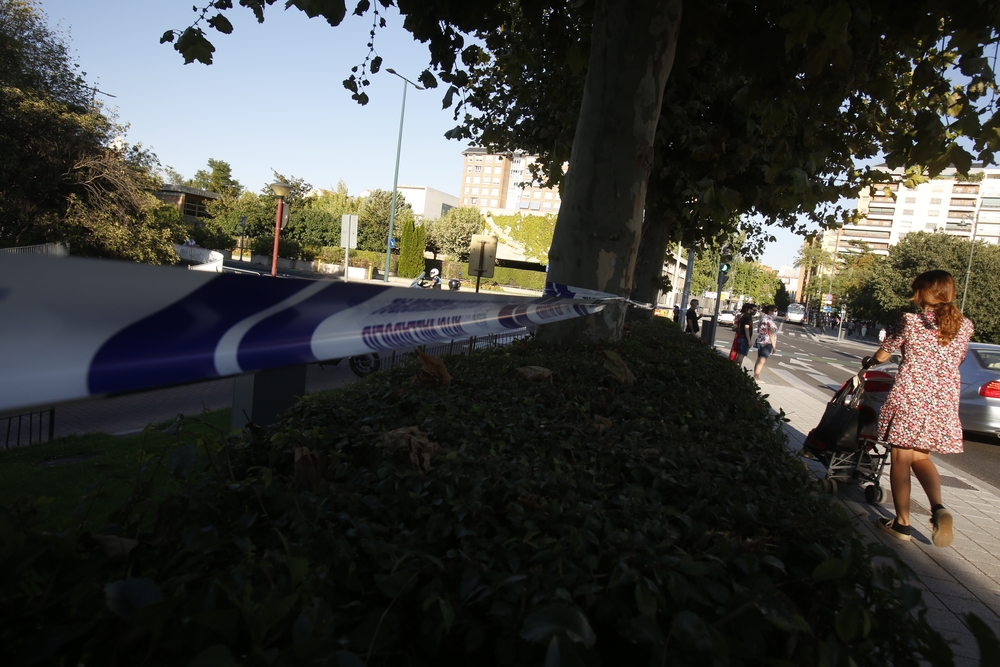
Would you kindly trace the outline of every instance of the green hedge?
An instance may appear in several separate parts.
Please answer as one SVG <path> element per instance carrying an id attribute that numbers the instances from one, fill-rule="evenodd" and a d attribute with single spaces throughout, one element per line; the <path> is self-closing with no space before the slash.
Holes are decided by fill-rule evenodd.
<path id="1" fill-rule="evenodd" d="M 663 321 L 629 325 L 624 342 L 605 347 L 524 343 L 444 360 L 454 380 L 446 387 L 415 383 L 413 364 L 377 374 L 334 394 L 306 397 L 279 424 L 238 438 L 182 440 L 162 464 L 188 487 L 152 512 L 140 512 L 144 486 L 99 534 L 50 534 L 33 527 L 33 510 L 23 505 L 0 511 L 0 553 L 7 582 L 0 592 L 0 646 L 24 664 L 276 665 L 823 665 L 950 664 L 951 652 L 926 620 L 919 591 L 901 582 L 891 549 L 859 540 L 852 517 L 816 489 L 751 380 L 726 360 Z M 527 380 L 515 369 L 540 365 L 553 371 L 548 380 Z M 630 385 L 618 355 L 636 379 Z"/>
<path id="2" fill-rule="evenodd" d="M 495 267 L 494 272 L 494 277 L 489 279 L 483 279 L 481 284 L 519 287 L 525 289 L 544 290 L 547 273 L 526 270 Z M 442 261 L 442 274 L 447 278 L 455 277 L 460 275 L 466 280 L 470 280 L 474 283 L 476 278 L 468 276 L 468 265 L 464 263 Z"/>

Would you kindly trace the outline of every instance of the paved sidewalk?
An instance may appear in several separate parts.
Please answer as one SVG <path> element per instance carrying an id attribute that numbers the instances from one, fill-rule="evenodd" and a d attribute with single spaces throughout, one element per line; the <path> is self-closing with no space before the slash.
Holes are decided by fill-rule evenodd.
<path id="1" fill-rule="evenodd" d="M 1000 553 L 1000 490 L 950 467 L 945 456 L 935 456 L 934 460 L 940 470 L 945 504 L 955 515 L 955 539 L 950 548 L 936 548 L 930 543 L 929 511 L 922 489 L 914 477 L 911 501 L 913 539 L 909 544 L 897 541 L 877 528 L 874 523 L 878 516 L 894 516 L 887 467 L 880 482 L 888 497 L 880 507 L 865 503 L 862 487 L 856 484 L 839 483 L 837 497 L 850 514 L 857 517 L 859 528 L 868 539 L 879 541 L 893 548 L 915 573 L 929 611 L 928 617 L 932 625 L 952 642 L 957 667 L 980 666 L 978 645 L 963 619 L 965 612 L 974 612 L 1000 636 L 1000 559 L 993 554 Z M 806 436 L 820 421 L 830 396 L 790 376 L 783 377 L 795 386 L 785 386 L 767 382 L 766 371 L 759 388 L 775 410 L 782 409 L 789 421 L 785 426 L 792 450 L 800 450 Z M 823 466 L 809 459 L 804 459 L 818 475 L 826 474 Z"/>

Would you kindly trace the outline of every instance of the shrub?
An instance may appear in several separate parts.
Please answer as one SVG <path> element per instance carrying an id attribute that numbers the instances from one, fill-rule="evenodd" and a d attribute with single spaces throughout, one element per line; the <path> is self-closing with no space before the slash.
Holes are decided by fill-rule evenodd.
<path id="1" fill-rule="evenodd" d="M 730 363 L 664 322 L 630 325 L 625 342 L 602 349 L 580 345 L 545 346 L 531 341 L 466 357 L 445 357 L 454 382 L 429 390 L 412 381 L 413 365 L 377 374 L 334 395 L 306 397 L 279 424 L 237 440 L 205 445 L 207 474 L 161 505 L 155 527 L 145 534 L 132 524 L 109 526 L 101 535 L 57 536 L 31 531 L 26 511 L 0 513 L 1 557 L 11 564 L 0 608 L 10 610 L 0 628 L 6 651 L 40 651 L 56 664 L 348 664 L 387 665 L 803 665 L 951 664 L 950 649 L 926 621 L 919 591 L 902 582 L 886 546 L 862 543 L 841 506 L 819 494 L 751 381 Z M 548 380 L 527 380 L 514 369 L 540 365 L 554 371 Z"/>
<path id="2" fill-rule="evenodd" d="M 279 241 L 278 252 L 279 258 L 292 259 L 300 259 L 300 255 L 302 248 L 300 243 L 291 239 L 279 237 Z M 274 239 L 263 237 L 255 239 L 252 244 L 252 253 L 269 257 L 273 254 L 274 246 Z"/>

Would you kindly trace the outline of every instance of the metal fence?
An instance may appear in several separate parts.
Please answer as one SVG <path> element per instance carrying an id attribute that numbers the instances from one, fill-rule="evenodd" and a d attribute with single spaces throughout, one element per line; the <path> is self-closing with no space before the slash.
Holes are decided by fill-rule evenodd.
<path id="1" fill-rule="evenodd" d="M 49 243 L 36 245 L 4 248 L 0 248 L 0 253 L 5 254 L 28 255 L 50 255 L 63 257 L 68 255 L 68 248 L 65 244 L 59 243 Z"/>
<path id="2" fill-rule="evenodd" d="M 531 331 L 525 327 L 500 334 L 493 334 L 476 337 L 465 340 L 456 340 L 438 345 L 428 346 L 422 346 L 418 348 L 426 354 L 437 357 L 460 354 L 470 354 L 474 351 L 495 347 L 502 347 L 508 345 L 517 340 L 531 336 Z M 385 370 L 412 362 L 416 359 L 411 351 L 394 351 L 379 356 L 379 370 Z"/>
<path id="3" fill-rule="evenodd" d="M 13 414 L 0 416 L 0 435 L 4 435 L 5 439 L 4 448 L 18 447 L 53 440 L 55 421 L 55 407 L 28 413 Z"/>

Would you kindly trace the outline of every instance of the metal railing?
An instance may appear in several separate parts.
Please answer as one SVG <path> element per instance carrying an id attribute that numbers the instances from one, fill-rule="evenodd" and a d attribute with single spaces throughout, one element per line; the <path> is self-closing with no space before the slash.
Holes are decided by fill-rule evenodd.
<path id="1" fill-rule="evenodd" d="M 27 413 L 13 414 L 0 416 L 0 432 L 5 438 L 4 449 L 43 442 L 43 435 L 47 436 L 46 441 L 54 440 L 55 414 L 55 407 L 43 410 Z M 6 420 L 6 425 L 2 424 Z"/>
<path id="2" fill-rule="evenodd" d="M 59 243 L 48 243 L 35 245 L 4 248 L 0 248 L 0 253 L 22 255 L 50 255 L 63 257 L 68 255 L 68 248 L 65 244 Z"/>
<path id="3" fill-rule="evenodd" d="M 426 354 L 438 357 L 460 354 L 470 354 L 474 351 L 490 348 L 506 346 L 517 340 L 530 336 L 531 332 L 527 327 L 500 334 L 492 334 L 476 337 L 472 337 L 467 340 L 454 340 L 450 342 L 437 345 L 418 347 Z M 415 362 L 415 355 L 408 351 L 393 351 L 389 353 L 380 355 L 379 364 L 380 371 Z"/>

